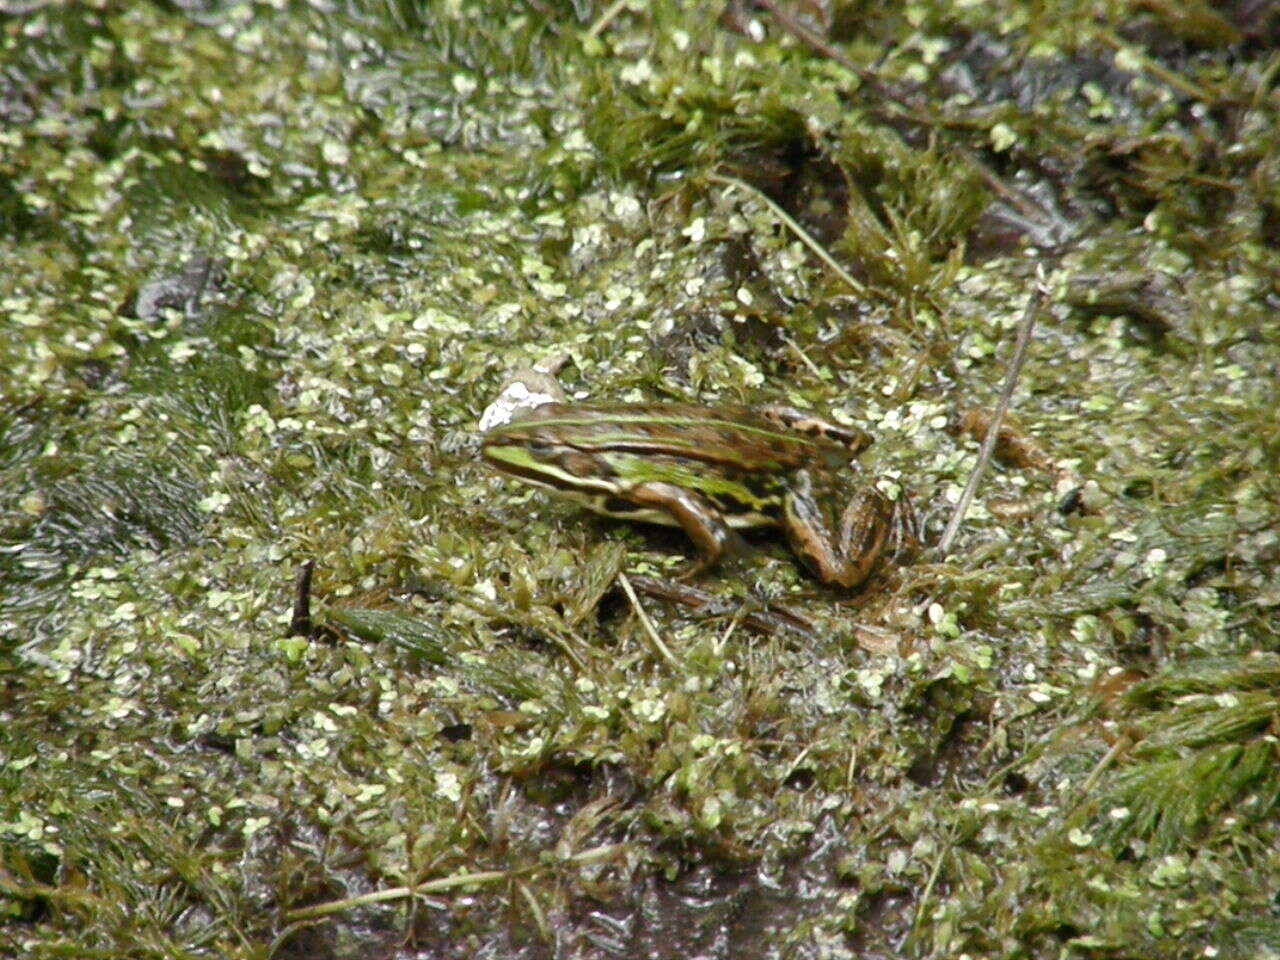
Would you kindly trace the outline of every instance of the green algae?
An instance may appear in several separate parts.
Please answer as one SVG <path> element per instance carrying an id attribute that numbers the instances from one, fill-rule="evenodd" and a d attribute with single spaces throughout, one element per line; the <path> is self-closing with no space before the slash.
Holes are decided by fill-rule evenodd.
<path id="1" fill-rule="evenodd" d="M 115 4 L 47 5 L 4 23 L 8 123 L 0 134 L 0 311 L 0 780 L 0 951 L 27 956 L 359 956 L 409 943 L 438 955 L 551 956 L 557 930 L 592 957 L 669 947 L 737 956 L 1181 955 L 1274 949 L 1277 586 L 1276 247 L 1278 157 L 1274 64 L 1238 37 L 1263 28 L 1196 8 L 1171 42 L 1161 4 L 1108 21 L 1090 4 L 911 4 L 890 14 L 837 3 L 827 37 L 858 73 L 798 42 L 762 11 L 755 44 L 701 4 L 477 4 L 462 2 Z M 989 474 L 955 553 L 887 574 L 855 600 L 817 589 L 772 539 L 701 584 L 721 601 L 700 612 L 642 597 L 678 667 L 657 658 L 614 580 L 621 569 L 674 575 L 689 549 L 677 537 L 597 520 L 487 475 L 473 459 L 475 421 L 512 368 L 563 353 L 574 397 L 794 403 L 854 420 L 878 437 L 864 464 L 912 491 L 934 538 L 972 463 L 974 445 L 949 431 L 955 410 L 991 407 L 1037 266 L 1051 293 L 1013 407 L 1049 466 L 1007 463 Z M 139 293 L 205 255 L 225 265 L 195 301 L 138 316 Z M 296 569 L 314 560 L 316 637 L 288 636 Z M 781 602 L 810 621 L 806 637 L 748 631 L 742 611 Z M 836 257 L 854 284 L 815 257 L 777 208 Z M 436 882 L 420 899 L 357 896 Z M 489 877 L 457 897 L 450 877 Z"/>

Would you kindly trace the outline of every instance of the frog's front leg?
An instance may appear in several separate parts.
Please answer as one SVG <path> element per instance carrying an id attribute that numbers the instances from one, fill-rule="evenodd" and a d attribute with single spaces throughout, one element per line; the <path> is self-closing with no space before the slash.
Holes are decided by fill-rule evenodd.
<path id="1" fill-rule="evenodd" d="M 852 590 L 865 581 L 883 554 L 898 523 L 896 505 L 872 486 L 860 487 L 851 498 L 834 529 L 827 508 L 815 500 L 807 471 L 798 471 L 794 478 L 791 491 L 784 500 L 784 526 L 792 549 L 809 569 L 824 583 Z"/>
<path id="2" fill-rule="evenodd" d="M 637 505 L 651 506 L 667 512 L 694 544 L 699 556 L 692 566 L 681 575 L 680 579 L 690 579 L 715 566 L 723 556 L 733 540 L 732 532 L 717 509 L 702 496 L 676 485 L 659 482 L 648 482 L 632 487 L 628 492 L 628 499 Z"/>

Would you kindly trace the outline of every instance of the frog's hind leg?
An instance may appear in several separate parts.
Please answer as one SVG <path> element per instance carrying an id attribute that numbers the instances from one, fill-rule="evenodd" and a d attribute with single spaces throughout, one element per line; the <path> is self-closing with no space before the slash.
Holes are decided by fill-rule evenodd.
<path id="1" fill-rule="evenodd" d="M 810 571 L 826 584 L 851 589 L 858 587 L 869 577 L 883 554 L 892 532 L 894 505 L 871 485 L 858 489 L 834 526 L 827 508 L 813 498 L 808 473 L 801 471 L 796 474 L 792 492 L 784 500 L 784 527 L 792 549 Z"/>

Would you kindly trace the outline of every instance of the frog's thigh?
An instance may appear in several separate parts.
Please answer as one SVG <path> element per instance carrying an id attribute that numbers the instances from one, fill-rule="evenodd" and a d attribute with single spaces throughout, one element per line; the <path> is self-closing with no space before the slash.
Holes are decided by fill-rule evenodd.
<path id="1" fill-rule="evenodd" d="M 886 544 L 886 551 L 896 558 L 904 562 L 910 562 L 916 555 L 920 547 L 920 536 L 919 521 L 916 515 L 911 498 L 907 492 L 903 491 L 891 507 L 890 530 Z"/>
<path id="2" fill-rule="evenodd" d="M 822 582 L 852 590 L 866 580 L 883 552 L 888 529 L 886 510 L 891 504 L 874 489 L 866 488 L 856 491 L 833 531 L 826 511 L 813 500 L 807 474 L 798 474 L 794 491 L 784 501 L 784 526 L 793 551 Z"/>
<path id="3" fill-rule="evenodd" d="M 864 487 L 855 492 L 841 518 L 838 541 L 841 552 L 856 566 L 860 568 L 860 580 L 865 578 L 883 552 L 892 528 L 893 503 L 872 487 Z"/>
<path id="4" fill-rule="evenodd" d="M 693 542 L 699 554 L 698 569 L 704 569 L 718 563 L 731 541 L 731 533 L 719 512 L 709 501 L 695 493 L 675 485 L 658 482 L 638 484 L 628 491 L 628 498 L 638 504 L 655 507 L 669 512 L 684 532 Z"/>

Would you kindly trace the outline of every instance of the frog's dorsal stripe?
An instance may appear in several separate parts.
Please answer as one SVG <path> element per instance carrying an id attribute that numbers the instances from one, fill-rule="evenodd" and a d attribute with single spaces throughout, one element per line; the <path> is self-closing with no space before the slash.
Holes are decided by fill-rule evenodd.
<path id="1" fill-rule="evenodd" d="M 697 415 L 668 411 L 645 413 L 643 407 L 614 410 L 608 408 L 585 407 L 583 416 L 568 415 L 546 418 L 537 422 L 538 428 L 577 428 L 590 434 L 590 447 L 640 446 L 646 443 L 635 435 L 635 428 L 647 426 L 662 428 L 662 446 L 678 446 L 690 449 L 701 449 L 696 440 L 685 441 L 680 431 L 693 425 L 750 435 L 765 441 L 809 447 L 816 445 L 812 437 L 796 431 L 781 431 L 765 425 L 752 424 L 745 418 L 722 418 L 706 415 L 705 411 Z M 610 423 L 619 427 L 617 435 L 605 432 L 602 428 Z"/>
<path id="2" fill-rule="evenodd" d="M 781 498 L 770 496 L 756 496 L 743 485 L 688 471 L 655 470 L 643 458 L 637 457 L 627 464 L 628 481 L 620 482 L 617 476 L 603 475 L 598 477 L 574 475 L 554 464 L 538 460 L 520 447 L 495 447 L 487 451 L 487 456 L 524 481 L 544 489 L 560 498 L 575 502 L 599 514 L 615 518 L 672 526 L 679 525 L 670 512 L 645 505 L 630 505 L 619 495 L 644 483 L 674 483 L 696 491 L 712 501 L 728 526 L 738 529 L 777 525 L 776 510 Z M 772 508 L 776 514 L 766 512 Z"/>
<path id="3" fill-rule="evenodd" d="M 728 477 L 722 477 L 709 472 L 668 462 L 657 463 L 642 455 L 619 453 L 614 456 L 615 473 L 627 477 L 625 486 L 632 487 L 645 483 L 665 483 L 695 491 L 713 500 L 719 509 L 728 516 L 744 511 L 761 511 L 779 504 L 780 500 L 769 491 L 760 496 L 749 487 Z M 614 484 L 619 483 L 615 475 Z"/>

